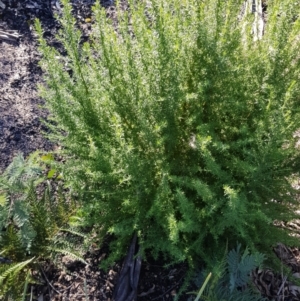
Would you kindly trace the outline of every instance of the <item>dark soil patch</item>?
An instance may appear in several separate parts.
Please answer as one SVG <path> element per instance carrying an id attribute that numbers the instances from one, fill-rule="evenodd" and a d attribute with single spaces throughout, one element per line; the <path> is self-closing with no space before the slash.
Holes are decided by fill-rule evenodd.
<path id="1" fill-rule="evenodd" d="M 31 152 L 38 149 L 51 150 L 51 144 L 42 135 L 42 131 L 45 130 L 39 119 L 46 117 L 46 112 L 38 108 L 43 102 L 37 95 L 37 83 L 41 82 L 41 77 L 42 73 L 37 63 L 38 59 L 35 42 L 29 36 L 29 38 L 18 41 L 0 41 L 0 158 L 0 171 L 7 167 L 16 153 L 21 152 L 26 156 Z M 0 21 L 1 28 L 11 28 L 6 22 Z"/>
<path id="2" fill-rule="evenodd" d="M 64 300 L 82 300 L 86 301 L 97 300 L 101 301 L 112 300 L 112 296 L 121 270 L 122 265 L 121 261 L 117 263 L 107 271 L 104 271 L 98 267 L 108 250 L 105 246 L 100 249 L 96 249 L 92 250 L 85 255 L 85 259 L 89 264 L 88 266 L 78 261 L 74 261 L 68 256 L 63 256 L 61 259 L 60 269 L 51 264 L 44 264 L 44 272 L 47 276 L 48 280 L 44 279 L 44 285 L 35 287 L 34 293 L 36 297 L 43 295 L 44 300 L 53 300 L 57 301 Z M 143 262 L 138 289 L 138 301 L 159 300 L 171 301 L 179 290 L 183 282 L 188 267 L 182 263 L 168 268 L 164 268 L 163 263 L 157 261 L 155 262 Z M 188 299 L 188 295 L 183 295 L 180 300 L 184 301 Z"/>

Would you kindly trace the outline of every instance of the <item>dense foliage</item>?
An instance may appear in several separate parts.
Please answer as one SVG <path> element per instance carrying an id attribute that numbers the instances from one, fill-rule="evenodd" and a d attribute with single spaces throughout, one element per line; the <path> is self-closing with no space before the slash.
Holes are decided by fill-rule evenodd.
<path id="1" fill-rule="evenodd" d="M 94 8 L 92 35 L 84 42 L 72 16 L 71 6 L 67 0 L 63 0 L 63 12 L 59 19 L 63 28 L 57 38 L 65 48 L 62 53 L 47 44 L 43 36 L 41 24 L 37 21 L 36 25 L 42 56 L 41 65 L 46 73 L 46 85 L 40 89 L 51 115 L 52 139 L 61 145 L 65 163 L 62 167 L 65 180 L 71 190 L 82 199 L 82 212 L 88 225 L 97 226 L 100 236 L 110 232 L 115 238 L 111 244 L 110 260 L 117 258 L 124 252 L 133 233 L 137 233 L 144 251 L 150 251 L 155 257 L 161 253 L 176 261 L 187 260 L 191 263 L 199 257 L 207 260 L 211 252 L 223 251 L 226 240 L 231 248 L 238 241 L 264 253 L 275 242 L 296 241 L 280 229 L 273 226 L 273 220 L 288 220 L 294 218 L 295 200 L 288 178 L 299 171 L 299 153 L 293 133 L 300 128 L 299 108 L 300 67 L 299 54 L 300 6 L 294 0 L 268 0 L 268 19 L 262 40 L 251 35 L 255 15 L 241 9 L 244 1 L 192 0 L 166 0 L 130 1 L 127 10 L 116 4 L 116 17 L 111 21 L 97 1 Z"/>

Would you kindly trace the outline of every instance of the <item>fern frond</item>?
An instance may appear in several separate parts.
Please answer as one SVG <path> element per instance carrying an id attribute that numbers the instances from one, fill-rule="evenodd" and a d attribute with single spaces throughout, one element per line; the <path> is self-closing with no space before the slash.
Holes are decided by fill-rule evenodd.
<path id="1" fill-rule="evenodd" d="M 72 250 L 63 249 L 54 247 L 48 247 L 48 249 L 50 252 L 54 252 L 54 253 L 67 255 L 71 257 L 72 259 L 77 260 L 87 265 L 89 264 L 84 260 L 84 259 L 79 253 L 75 252 Z"/>
<path id="2" fill-rule="evenodd" d="M 15 192 L 23 192 L 26 187 L 31 180 L 37 181 L 41 174 L 42 170 L 41 166 L 36 162 L 37 152 L 31 154 L 26 161 L 21 153 L 16 156 L 12 162 L 3 173 L 1 182 L 3 186 Z M 7 180 L 3 181 L 3 178 Z"/>
<path id="3" fill-rule="evenodd" d="M 14 262 L 23 261 L 26 256 L 25 248 L 24 247 L 20 236 L 16 228 L 11 224 L 9 224 L 6 229 L 6 231 L 1 232 L 0 241 L 0 246 L 6 256 L 9 256 Z"/>
<path id="4" fill-rule="evenodd" d="M 262 254 L 250 254 L 247 247 L 242 254 L 241 251 L 241 244 L 237 244 L 236 249 L 232 249 L 227 253 L 227 249 L 223 261 L 213 266 L 209 267 L 220 274 L 216 277 L 215 275 L 206 287 L 202 297 L 203 300 L 212 301 L 259 301 L 265 300 L 258 293 L 253 291 L 250 282 L 250 274 L 252 270 L 261 264 L 264 257 Z M 199 286 L 203 284 L 205 271 L 204 273 L 198 272 L 195 284 Z M 201 278 L 201 284 L 198 283 Z"/>
<path id="5" fill-rule="evenodd" d="M 13 264 L 9 267 L 3 272 L 0 275 L 0 285 L 3 284 L 4 280 L 8 277 L 11 277 L 15 275 L 21 271 L 24 267 L 34 260 L 35 257 L 34 257 L 30 259 L 22 262 Z"/>
<path id="6" fill-rule="evenodd" d="M 0 265 L 0 296 L 5 296 L 3 297 L 8 298 L 4 300 L 9 300 L 10 298 L 15 301 L 23 300 L 26 294 L 25 289 L 27 289 L 28 283 L 34 279 L 31 278 L 29 266 L 34 260 L 34 257 L 30 259 L 22 262 L 7 265 L 9 264 Z"/>
<path id="7" fill-rule="evenodd" d="M 242 255 L 240 251 L 241 247 L 241 244 L 238 244 L 236 249 L 231 250 L 228 254 L 227 258 L 228 266 L 228 270 L 230 277 L 230 291 L 232 292 L 237 287 L 243 287 L 248 283 L 251 271 L 261 264 L 265 257 L 261 254 L 257 255 L 250 255 L 248 248 L 246 247 Z"/>
<path id="8" fill-rule="evenodd" d="M 10 210 L 8 198 L 7 199 L 4 205 L 0 205 L 0 230 L 6 228 L 9 222 Z"/>
<path id="9" fill-rule="evenodd" d="M 0 204 L 0 225 L 2 230 L 0 232 L 0 250 L 3 255 L 9 257 L 9 260 L 5 260 L 3 265 L 0 264 L 0 294 L 10 296 L 17 301 L 25 298 L 26 292 L 28 287 L 28 283 L 34 283 L 36 280 L 30 277 L 31 271 L 35 269 L 36 264 L 42 259 L 51 259 L 53 253 L 62 253 L 70 255 L 71 257 L 86 263 L 76 250 L 75 244 L 84 237 L 77 228 L 67 229 L 70 216 L 74 215 L 76 206 L 74 202 L 68 200 L 60 190 L 56 195 L 52 193 L 50 184 L 46 183 L 46 187 L 42 196 L 38 196 L 37 191 L 37 185 L 41 178 L 39 173 L 40 169 L 37 164 L 36 153 L 25 160 L 21 155 L 14 159 L 11 165 L 3 174 L 0 178 L 1 194 L 5 193 L 5 202 Z M 76 243 L 72 241 L 76 232 Z M 28 261 L 29 255 L 34 257 Z M 25 274 L 25 268 L 29 270 Z M 55 248 L 50 247 L 55 244 Z"/>
<path id="10" fill-rule="evenodd" d="M 70 233 L 76 236 L 79 236 L 83 238 L 87 238 L 87 235 L 82 233 L 82 232 L 77 231 L 72 229 L 60 228 L 60 231 Z"/>

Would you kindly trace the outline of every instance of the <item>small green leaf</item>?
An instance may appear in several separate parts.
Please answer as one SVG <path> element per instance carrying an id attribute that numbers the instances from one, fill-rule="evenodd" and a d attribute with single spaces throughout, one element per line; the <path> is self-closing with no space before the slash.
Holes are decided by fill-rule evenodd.
<path id="1" fill-rule="evenodd" d="M 58 180 L 63 179 L 63 174 L 61 172 L 57 177 Z"/>
<path id="2" fill-rule="evenodd" d="M 52 169 L 48 172 L 47 176 L 48 180 L 50 178 L 54 178 L 53 177 L 56 172 L 56 169 Z"/>
<path id="3" fill-rule="evenodd" d="M 206 278 L 201 288 L 200 289 L 198 294 L 195 300 L 193 301 L 198 301 L 202 295 L 206 286 L 207 286 L 207 284 L 210 279 L 212 275 L 211 271 Z"/>
<path id="4" fill-rule="evenodd" d="M 6 196 L 7 198 L 6 194 L 1 194 L 0 197 L 0 206 L 5 206 L 6 200 Z"/>
<path id="5" fill-rule="evenodd" d="M 46 162 L 53 161 L 54 160 L 53 155 L 49 153 L 50 154 L 48 154 L 41 156 L 41 161 Z"/>

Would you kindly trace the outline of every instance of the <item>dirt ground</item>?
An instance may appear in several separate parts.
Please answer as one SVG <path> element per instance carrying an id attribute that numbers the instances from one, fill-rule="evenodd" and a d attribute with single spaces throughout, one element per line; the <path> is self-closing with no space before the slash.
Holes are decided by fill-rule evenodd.
<path id="1" fill-rule="evenodd" d="M 38 97 L 37 85 L 42 82 L 42 72 L 38 64 L 40 56 L 37 50 L 37 45 L 33 29 L 33 22 L 36 17 L 40 19 L 49 43 L 55 43 L 53 38 L 59 27 L 53 16 L 55 12 L 59 12 L 60 8 L 59 0 L 0 0 L 0 173 L 7 167 L 18 152 L 22 152 L 25 156 L 36 150 L 50 151 L 54 146 L 44 137 L 43 132 L 47 130 L 41 120 L 47 117 L 47 111 L 42 108 L 43 100 Z M 65 268 L 59 269 L 50 264 L 45 264 L 42 269 L 43 281 L 41 286 L 32 287 L 33 300 L 43 301 L 50 300 L 91 300 L 107 301 L 112 299 L 112 295 L 122 263 L 117 263 L 106 273 L 99 268 L 99 263 L 108 251 L 105 245 L 100 249 L 95 246 L 84 256 L 89 266 L 76 262 L 71 261 L 67 256 L 62 257 L 62 263 Z M 185 279 L 187 268 L 186 264 L 180 264 L 166 268 L 162 267 L 167 263 L 162 261 L 142 262 L 141 274 L 138 289 L 138 301 L 155 300 L 172 301 Z M 300 300 L 299 294 L 291 290 L 288 282 L 279 274 L 267 271 L 256 271 L 255 283 L 262 293 L 275 300 L 283 300 L 281 295 L 285 295 L 285 300 Z M 74 13 L 84 32 L 88 34 L 89 24 L 83 21 L 91 17 L 91 6 L 95 0 L 72 0 Z M 300 270 L 298 249 L 290 249 L 280 245 L 279 254 L 286 254 L 286 262 L 292 269 L 297 274 Z M 108 15 L 114 12 L 112 0 L 100 2 L 107 9 Z M 184 301 L 189 299 L 187 295 L 183 295 L 180 300 Z"/>
<path id="2" fill-rule="evenodd" d="M 15 29 L 17 34 L 21 35 L 20 39 L 5 40 L 0 37 L 0 159 L 0 170 L 3 170 L 11 162 L 13 157 L 16 153 L 21 152 L 26 156 L 31 152 L 38 149 L 51 150 L 51 144 L 42 136 L 43 126 L 39 119 L 46 117 L 46 112 L 41 109 L 42 101 L 37 95 L 37 85 L 41 80 L 42 73 L 38 65 L 38 55 L 35 42 L 25 16 L 18 16 L 13 9 L 0 10 L 0 30 L 5 31 Z"/>

